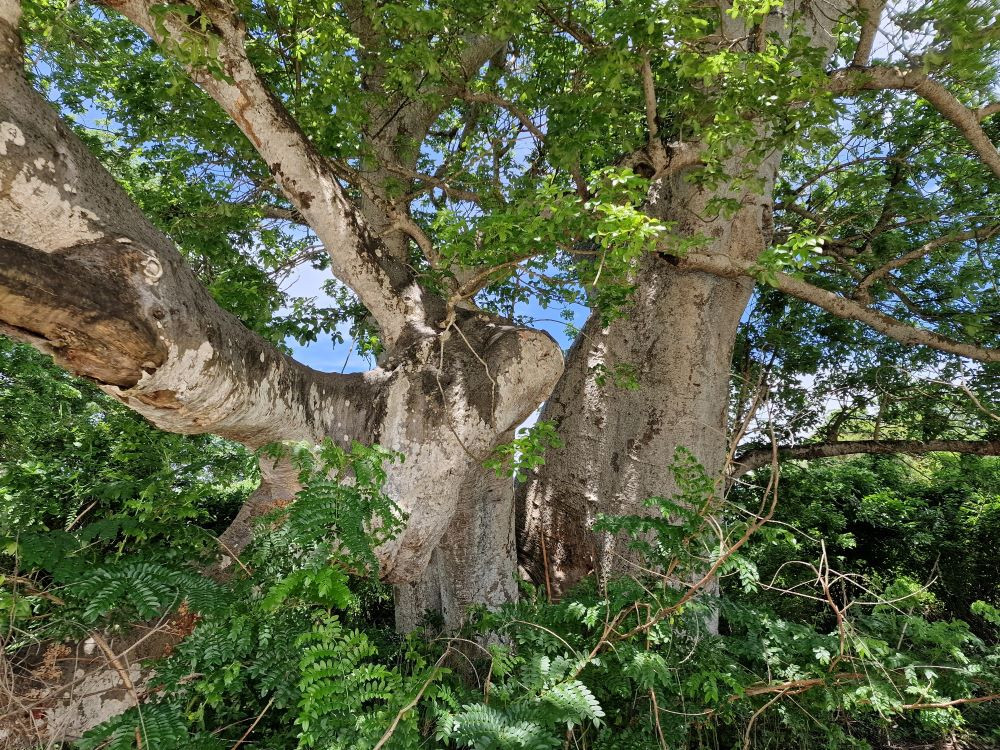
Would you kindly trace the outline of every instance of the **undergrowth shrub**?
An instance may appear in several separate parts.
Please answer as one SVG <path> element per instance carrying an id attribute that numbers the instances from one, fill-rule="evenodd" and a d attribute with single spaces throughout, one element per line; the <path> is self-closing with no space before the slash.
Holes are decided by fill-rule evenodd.
<path id="1" fill-rule="evenodd" d="M 520 601 L 494 612 L 473 611 L 462 633 L 441 634 L 429 626 L 403 637 L 392 630 L 391 591 L 378 581 L 375 548 L 399 530 L 406 519 L 382 489 L 393 453 L 367 445 L 271 446 L 263 458 L 293 460 L 304 491 L 259 519 L 253 541 L 222 580 L 204 575 L 212 559 L 211 504 L 240 496 L 251 457 L 221 449 L 219 460 L 189 454 L 186 442 L 143 442 L 141 425 L 121 434 L 164 456 L 148 463 L 118 451 L 88 416 L 108 403 L 83 391 L 64 416 L 95 451 L 82 453 L 89 462 L 124 454 L 126 463 L 90 470 L 96 478 L 135 471 L 126 484 L 140 491 L 111 501 L 101 483 L 63 474 L 52 479 L 53 502 L 32 509 L 25 478 L 33 456 L 43 464 L 67 446 L 57 441 L 2 445 L 5 535 L 3 610 L 9 623 L 8 656 L 38 640 L 73 638 L 171 614 L 187 618 L 187 635 L 155 667 L 155 676 L 137 696 L 139 704 L 88 733 L 76 746 L 82 750 L 264 747 L 270 750 L 396 748 L 554 749 L 892 747 L 956 737 L 985 746 L 1000 741 L 993 697 L 1000 692 L 999 608 L 990 588 L 978 599 L 974 580 L 959 591 L 927 573 L 934 534 L 960 545 L 960 528 L 972 528 L 979 545 L 991 543 L 993 484 L 979 482 L 976 496 L 961 499 L 961 473 L 945 459 L 936 475 L 947 491 L 905 485 L 870 481 L 849 461 L 814 474 L 787 469 L 780 491 L 764 471 L 761 485 L 735 490 L 726 500 L 688 451 L 679 450 L 672 466 L 679 493 L 647 501 L 652 515 L 600 519 L 599 531 L 629 538 L 639 574 L 586 580 L 557 602 L 525 583 Z M 904 549 L 889 549 L 876 538 L 902 503 L 906 517 L 947 519 Z M 169 471 L 175 472 L 183 499 L 157 510 Z M 17 410 L 17 398 L 0 389 L 0 408 Z M 493 467 L 516 472 L 514 459 Z M 976 464 L 981 479 L 996 467 Z"/>

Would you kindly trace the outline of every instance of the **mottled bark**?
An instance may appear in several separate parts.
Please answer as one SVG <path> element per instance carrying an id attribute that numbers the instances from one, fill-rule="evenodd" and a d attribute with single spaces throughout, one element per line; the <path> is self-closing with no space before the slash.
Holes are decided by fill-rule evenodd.
<path id="1" fill-rule="evenodd" d="M 547 582 L 554 594 L 560 594 L 591 572 L 606 573 L 627 568 L 630 557 L 620 539 L 596 534 L 589 529 L 598 514 L 642 513 L 645 498 L 672 495 L 676 490 L 669 468 L 678 445 L 689 449 L 711 475 L 720 475 L 726 453 L 726 423 L 730 363 L 737 327 L 753 286 L 749 279 L 722 279 L 707 274 L 682 272 L 666 257 L 651 257 L 643 263 L 636 298 L 626 315 L 603 329 L 596 315 L 591 317 L 570 353 L 564 374 L 540 418 L 554 421 L 566 447 L 549 453 L 545 464 L 530 475 L 519 496 L 519 546 L 523 565 L 539 585 Z M 765 208 L 755 204 L 742 212 L 742 220 L 728 225 L 716 242 L 719 248 L 761 249 Z M 597 381 L 622 365 L 635 368 L 639 387 L 632 390 Z"/>
<path id="2" fill-rule="evenodd" d="M 518 541 L 521 564 L 537 583 L 559 595 L 592 571 L 602 575 L 630 568 L 630 555 L 621 539 L 595 534 L 590 527 L 598 514 L 638 514 L 650 512 L 643 504 L 648 497 L 673 495 L 677 489 L 669 467 L 678 445 L 690 450 L 710 476 L 721 477 L 727 452 L 727 413 L 730 365 L 737 328 L 752 289 L 751 268 L 772 237 L 772 189 L 781 152 L 776 147 L 764 161 L 754 162 L 737 148 L 722 170 L 726 175 L 756 178 L 756 192 L 735 192 L 728 182 L 713 188 L 697 187 L 685 178 L 691 169 L 670 170 L 651 187 L 646 213 L 673 224 L 674 235 L 687 241 L 702 239 L 696 255 L 712 262 L 741 266 L 742 274 L 717 274 L 707 261 L 704 268 L 669 255 L 645 259 L 635 277 L 637 292 L 625 315 L 603 329 L 595 312 L 570 352 L 564 374 L 543 410 L 542 418 L 554 421 L 567 447 L 550 453 L 517 494 Z M 739 46 L 766 32 L 788 37 L 793 23 L 827 54 L 833 50 L 833 26 L 850 3 L 789 2 L 766 18 L 763 29 L 751 29 L 726 13 L 727 3 L 719 2 L 725 43 Z M 635 369 L 639 388 L 631 390 L 597 382 L 622 366 Z M 741 207 L 733 216 L 720 216 L 710 205 L 717 198 L 735 199 Z M 768 123 L 756 123 L 761 138 L 769 137 Z M 699 144 L 687 144 L 689 152 L 697 153 Z"/>
<path id="3" fill-rule="evenodd" d="M 479 464 L 470 467 L 460 490 L 460 505 L 419 581 L 397 585 L 394 589 L 397 630 L 405 632 L 418 625 L 425 614 L 438 615 L 444 630 L 454 631 L 464 624 L 468 608 L 473 604 L 493 608 L 515 600 L 517 596 L 515 539 L 514 535 L 513 480 L 508 476 L 500 476 Z M 512 432 L 504 438 L 510 440 Z"/>
<path id="4" fill-rule="evenodd" d="M 286 178 L 291 200 L 309 221 L 322 224 L 336 268 L 380 318 L 389 351 L 377 369 L 353 376 L 315 372 L 284 355 L 216 306 L 169 239 L 155 228 L 24 77 L 15 31 L 19 10 L 13 0 L 0 0 L 0 120 L 3 137 L 0 153 L 0 231 L 3 272 L 0 277 L 0 321 L 4 331 L 46 350 L 65 368 L 96 380 L 105 390 L 165 430 L 190 433 L 213 432 L 255 447 L 277 440 L 321 440 L 377 442 L 407 458 L 391 470 L 387 490 L 410 518 L 401 535 L 378 550 L 384 578 L 395 583 L 417 581 L 462 501 L 466 476 L 546 395 L 561 372 L 562 356 L 547 334 L 513 325 L 490 314 L 460 310 L 443 326 L 445 303 L 407 280 L 387 251 L 368 230 L 300 131 L 283 116 L 278 102 L 261 90 L 235 40 L 231 61 L 247 96 L 256 91 L 261 98 L 241 114 L 258 136 L 254 141 Z M 224 81 L 206 84 L 227 105 L 235 95 Z M 238 518 L 241 525 L 254 513 L 251 507 Z M 305 200 L 307 184 L 317 195 Z"/>

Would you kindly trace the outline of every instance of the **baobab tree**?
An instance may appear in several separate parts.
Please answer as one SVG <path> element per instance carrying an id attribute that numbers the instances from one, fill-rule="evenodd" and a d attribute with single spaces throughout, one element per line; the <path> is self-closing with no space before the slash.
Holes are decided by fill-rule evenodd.
<path id="1" fill-rule="evenodd" d="M 614 540 L 594 538 L 588 526 L 598 512 L 633 512 L 647 496 L 671 493 L 668 461 L 677 445 L 689 448 L 711 475 L 720 475 L 733 448 L 729 419 L 730 362 L 755 281 L 894 340 L 983 364 L 998 361 L 995 326 L 918 325 L 898 278 L 940 250 L 989 274 L 967 243 L 989 249 L 996 215 L 989 216 L 1000 160 L 989 135 L 994 35 L 946 23 L 944 10 L 884 14 L 879 3 L 824 1 L 556 7 L 541 4 L 336 5 L 104 2 L 56 16 L 40 6 L 0 0 L 0 252 L 0 319 L 4 333 L 33 344 L 167 431 L 214 433 L 254 448 L 281 440 L 378 442 L 406 459 L 391 468 L 388 491 L 408 517 L 403 533 L 380 549 L 381 576 L 396 586 L 397 623 L 407 629 L 430 607 L 456 626 L 470 603 L 494 605 L 515 597 L 514 498 L 511 483 L 482 464 L 542 402 L 564 443 L 521 489 L 521 561 L 532 576 L 562 589 L 617 558 Z M 209 185 L 220 215 L 254 224 L 241 232 L 226 224 L 223 240 L 267 247 L 257 225 L 278 221 L 291 245 L 313 234 L 346 299 L 354 300 L 355 330 L 377 337 L 378 363 L 367 373 L 342 375 L 310 371 L 249 326 L 274 334 L 213 284 L 213 270 L 239 265 L 198 245 L 220 239 L 212 225 L 185 234 L 177 219 L 187 206 L 161 199 L 189 181 Z M 935 157 L 848 159 L 829 141 L 859 114 L 878 107 L 878 91 L 910 92 L 892 101 L 901 111 L 919 99 L 921 117 L 940 119 L 940 154 L 961 162 L 949 185 L 974 184 L 977 194 L 921 225 L 918 201 L 895 205 L 864 223 L 872 202 L 929 179 Z M 563 365 L 562 352 L 546 333 L 502 314 L 534 294 L 548 302 L 578 298 L 594 310 Z M 238 553 L 259 510 L 296 491 L 294 471 L 281 462 L 263 464 L 263 481 L 223 538 Z M 132 156 L 64 121 L 31 80 L 87 120 L 82 100 L 107 102 Z M 838 178 L 857 183 L 871 162 L 916 166 L 881 183 L 829 198 Z M 926 27 L 919 58 L 891 46 L 900 19 Z"/>
<path id="2" fill-rule="evenodd" d="M 653 175 L 644 210 L 670 228 L 655 251 L 638 261 L 634 297 L 625 314 L 608 325 L 595 310 L 568 355 L 566 370 L 542 412 L 566 440 L 518 491 L 521 560 L 536 582 L 562 592 L 588 574 L 629 570 L 629 553 L 621 541 L 589 530 L 599 514 L 642 513 L 644 500 L 678 491 L 668 467 L 677 446 L 688 447 L 712 476 L 738 477 L 771 461 L 775 427 L 809 438 L 804 445 L 773 445 L 779 457 L 805 459 L 859 453 L 954 451 L 996 454 L 996 418 L 968 388 L 968 377 L 984 382 L 998 362 L 995 276 L 998 157 L 990 123 L 997 48 L 985 40 L 995 33 L 995 12 L 951 3 L 947 11 L 982 20 L 984 29 L 957 33 L 942 4 L 785 3 L 749 23 L 730 19 L 709 43 L 732 79 L 708 77 L 699 90 L 693 124 L 673 80 L 656 48 L 637 49 L 649 143 L 627 157 Z M 930 431 L 915 425 L 914 381 L 898 370 L 963 381 L 965 405 Z M 903 439 L 885 440 L 877 425 L 870 439 L 842 440 L 844 421 L 872 414 L 872 382 L 880 368 L 897 369 L 889 388 L 898 406 L 879 412 Z M 599 58 L 616 44 L 601 33 L 601 15 L 580 12 L 567 30 L 569 42 Z M 809 413 L 765 418 L 750 446 L 738 447 L 766 399 Z M 788 55 L 766 72 L 745 61 L 771 44 Z M 634 387 L 601 388 L 609 373 L 636 372 Z M 697 177 L 707 159 L 728 178 L 720 181 Z M 755 279 L 766 284 L 752 315 L 746 318 Z M 742 320 L 744 324 L 733 386 L 730 367 Z M 838 415 L 818 434 L 817 409 Z M 944 399 L 940 378 L 922 398 Z M 835 392 L 851 394 L 837 405 L 823 401 Z M 804 374 L 813 384 L 810 400 L 798 380 Z M 834 30 L 847 17 L 857 25 Z M 816 384 L 817 373 L 825 373 L 826 388 Z M 812 92 L 802 100 L 798 85 Z M 699 128 L 714 115 L 714 127 Z"/>

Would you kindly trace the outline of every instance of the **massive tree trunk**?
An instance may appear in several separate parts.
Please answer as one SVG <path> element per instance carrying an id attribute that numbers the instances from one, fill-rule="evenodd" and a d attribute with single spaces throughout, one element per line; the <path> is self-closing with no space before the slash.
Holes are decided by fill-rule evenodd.
<path id="1" fill-rule="evenodd" d="M 515 600 L 517 595 L 513 483 L 511 477 L 498 475 L 479 464 L 471 465 L 461 488 L 460 504 L 421 578 L 416 582 L 395 585 L 395 609 L 397 628 L 404 632 L 416 627 L 425 613 L 440 617 L 439 625 L 448 631 L 454 631 L 464 623 L 467 611 L 472 604 L 493 608 Z"/>
<path id="2" fill-rule="evenodd" d="M 212 6 L 217 28 L 225 38 L 224 63 L 232 77 L 223 81 L 195 71 L 191 75 L 230 113 L 262 155 L 294 206 L 324 241 L 338 276 L 353 288 L 378 321 L 387 351 L 378 368 L 359 375 L 318 373 L 290 359 L 216 306 L 171 242 L 153 226 L 24 77 L 17 28 L 19 9 L 14 0 L 1 0 L 0 7 L 0 317 L 3 332 L 33 343 L 70 371 L 86 377 L 163 429 L 187 433 L 212 432 L 255 448 L 278 439 L 378 443 L 407 459 L 392 468 L 387 490 L 409 517 L 404 532 L 378 550 L 383 578 L 394 583 L 418 582 L 457 512 L 495 523 L 501 538 L 510 522 L 510 504 L 481 505 L 469 488 L 491 450 L 544 399 L 562 370 L 562 355 L 551 337 L 486 313 L 455 308 L 421 289 L 408 266 L 398 261 L 349 202 L 327 164 L 266 89 L 246 59 L 236 13 Z M 268 477 L 225 539 L 240 547 L 255 509 L 294 487 L 282 473 Z M 146 5 L 115 6 L 155 36 Z M 512 555 L 495 570 L 514 568 Z M 455 556 L 472 556 L 468 547 Z M 501 557 L 504 547 L 489 552 Z M 471 581 L 462 590 L 476 591 Z"/>
<path id="3" fill-rule="evenodd" d="M 671 225 L 674 238 L 699 244 L 689 255 L 708 260 L 700 265 L 665 246 L 665 254 L 644 259 L 635 275 L 636 294 L 626 313 L 604 329 L 595 310 L 570 353 L 564 374 L 542 412 L 542 419 L 554 421 L 566 447 L 552 451 L 517 494 L 518 539 L 521 563 L 535 581 L 559 595 L 592 571 L 602 576 L 629 568 L 630 556 L 620 539 L 593 533 L 591 526 L 598 514 L 646 514 L 645 499 L 656 496 L 668 497 L 677 491 L 670 468 L 677 447 L 688 448 L 710 476 L 721 477 L 727 452 L 727 418 L 731 358 L 737 330 L 754 284 L 747 273 L 772 239 L 773 188 L 782 150 L 774 147 L 764 159 L 751 158 L 748 148 L 736 146 L 721 171 L 731 178 L 712 188 L 687 180 L 693 165 L 681 165 L 651 185 L 645 212 Z M 833 48 L 835 23 L 851 4 L 804 2 L 786 2 L 779 12 L 768 14 L 760 27 L 751 28 L 742 20 L 728 16 L 728 3 L 718 2 L 724 43 L 743 49 L 772 33 L 788 40 L 794 27 L 828 56 Z M 638 389 L 616 388 L 613 375 L 623 366 L 637 373 Z M 703 273 L 719 260 L 741 267 L 740 274 Z M 717 199 L 735 200 L 740 209 L 724 216 L 711 207 Z M 771 137 L 771 123 L 755 122 L 761 140 Z M 640 158 L 662 153 L 663 145 L 655 141 Z M 683 153 L 698 153 L 700 144 L 687 143 Z M 755 189 L 734 188 L 745 177 Z"/>
<path id="4" fill-rule="evenodd" d="M 549 452 L 545 464 L 533 472 L 519 494 L 519 542 L 523 564 L 537 583 L 547 583 L 554 593 L 561 593 L 591 572 L 606 574 L 626 567 L 629 556 L 618 539 L 589 530 L 597 515 L 643 513 L 642 501 L 653 496 L 668 497 L 676 491 L 670 467 L 677 446 L 688 448 L 711 476 L 721 474 L 727 446 L 727 417 L 730 363 L 738 324 L 752 290 L 751 279 L 728 279 L 678 268 L 674 259 L 664 255 L 648 257 L 641 266 L 635 299 L 625 315 L 603 329 L 598 314 L 593 314 L 569 354 L 565 371 L 540 418 L 554 421 L 566 447 Z M 735 218 L 694 227 L 686 221 L 687 232 L 702 231 L 712 238 L 709 251 L 753 258 L 769 241 L 770 205 L 757 199 L 744 206 Z M 691 209 L 691 200 L 704 197 L 678 178 L 669 192 L 674 202 L 688 190 L 683 209 Z M 623 367 L 635 369 L 638 388 L 617 387 L 610 376 Z M 679 210 L 676 201 L 672 218 L 700 215 L 695 211 Z M 769 181 L 773 179 L 774 161 L 762 167 Z M 665 203 L 653 200 L 650 211 Z"/>

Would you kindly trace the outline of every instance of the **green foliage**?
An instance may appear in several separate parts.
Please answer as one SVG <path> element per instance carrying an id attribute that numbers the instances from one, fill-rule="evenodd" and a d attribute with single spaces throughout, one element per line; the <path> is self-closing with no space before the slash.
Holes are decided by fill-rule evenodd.
<path id="1" fill-rule="evenodd" d="M 215 584 L 198 573 L 218 553 L 214 540 L 254 484 L 253 456 L 218 439 L 162 435 L 87 384 L 72 380 L 29 351 L 0 341 L 0 530 L 4 548 L 1 610 L 11 625 L 7 648 L 188 608 L 201 619 L 156 670 L 162 691 L 89 735 L 80 747 L 232 747 L 251 721 L 260 747 L 373 747 L 393 725 L 387 747 L 861 747 L 935 740 L 968 726 L 995 744 L 1000 721 L 987 705 L 916 709 L 998 691 L 997 464 L 942 456 L 914 465 L 882 460 L 785 467 L 774 525 L 756 529 L 752 519 L 767 502 L 759 486 L 737 486 L 727 498 L 689 453 L 679 450 L 672 468 L 676 494 L 648 500 L 649 515 L 600 519 L 599 532 L 629 537 L 635 575 L 589 580 L 554 604 L 530 589 L 521 603 L 474 620 L 461 640 L 393 636 L 374 552 L 404 521 L 381 487 L 392 455 L 376 447 L 285 446 L 272 453 L 296 461 L 304 488 L 294 502 L 267 515 L 228 580 Z M 647 164 L 622 167 L 651 148 L 639 61 L 649 59 L 660 145 L 699 144 L 703 164 L 682 178 L 713 194 L 703 219 L 734 215 L 767 188 L 751 172 L 778 149 L 785 154 L 761 228 L 776 239 L 757 260 L 761 282 L 782 270 L 844 295 L 888 262 L 960 228 L 988 229 L 998 213 L 996 182 L 955 128 L 911 93 L 867 91 L 846 103 L 830 97 L 823 55 L 799 33 L 763 33 L 789 10 L 773 0 L 736 0 L 726 11 L 698 0 L 583 2 L 552 8 L 536 3 L 438 0 L 340 4 L 279 1 L 241 4 L 248 54 L 264 81 L 355 195 L 370 191 L 387 145 L 431 179 L 390 177 L 377 187 L 411 214 L 435 245 L 441 262 L 410 252 L 426 293 L 440 292 L 460 267 L 489 282 L 474 301 L 514 316 L 524 303 L 588 306 L 607 323 L 625 311 L 652 251 L 680 257 L 708 239 L 658 217 Z M 218 36 L 191 4 L 153 5 L 153 26 L 179 32 L 160 49 L 123 19 L 92 6 L 51 0 L 26 0 L 23 26 L 32 74 L 146 215 L 176 243 L 218 304 L 279 346 L 350 334 L 364 355 L 382 348 L 364 307 L 341 285 L 331 309 L 284 291 L 295 269 L 328 267 L 326 252 L 296 222 L 265 218 L 288 205 L 274 190 L 272 174 L 237 128 L 176 68 L 178 63 L 223 78 Z M 757 292 L 738 346 L 732 414 L 740 424 L 761 383 L 770 386 L 770 430 L 787 435 L 888 434 L 923 438 L 996 436 L 998 371 L 885 341 L 764 288 Z M 996 345 L 995 236 L 946 243 L 872 283 L 872 308 L 964 341 Z M 891 8 L 893 59 L 917 64 L 975 108 L 995 89 L 1000 39 L 994 0 L 933 0 Z M 490 457 L 487 466 L 521 480 L 560 444 L 553 425 L 541 422 Z M 514 40 L 471 77 L 468 102 L 450 94 L 467 75 L 462 56 L 484 31 Z M 643 384 L 628 364 L 594 369 L 597 385 L 633 389 Z M 859 19 L 838 26 L 835 66 L 851 61 Z M 425 137 L 394 128 L 428 103 L 436 114 Z M 691 587 L 708 568 L 721 578 L 722 599 Z M 947 384 L 971 382 L 975 400 Z M 987 117 L 982 126 L 995 143 L 998 125 Z M 705 627 L 718 616 L 722 636 Z"/>
<path id="2" fill-rule="evenodd" d="M 399 671 L 371 659 L 378 655 L 378 650 L 364 633 L 357 630 L 345 631 L 335 616 L 321 622 L 310 631 L 299 636 L 294 644 L 301 654 L 299 666 L 300 676 L 298 687 L 301 692 L 296 723 L 301 729 L 298 747 L 347 748 L 360 747 L 379 728 L 383 713 L 377 710 L 376 705 L 393 704 L 405 684 Z"/>
<path id="3" fill-rule="evenodd" d="M 715 480 L 707 475 L 692 453 L 684 447 L 677 447 L 671 469 L 679 492 L 671 498 L 657 497 L 648 498 L 645 502 L 646 507 L 655 508 L 659 512 L 638 516 L 600 516 L 594 524 L 595 531 L 627 535 L 629 546 L 649 562 L 657 566 L 666 565 L 682 566 L 685 571 L 693 560 L 691 545 L 707 545 L 706 552 L 711 555 L 710 529 L 704 521 L 716 504 L 717 489 Z M 704 564 L 698 563 L 690 571 L 693 576 Z"/>
<path id="4" fill-rule="evenodd" d="M 0 573 L 12 576 L 0 604 L 13 615 L 38 619 L 10 642 L 19 645 L 39 637 L 79 634 L 79 623 L 90 625 L 157 615 L 185 603 L 197 609 L 225 605 L 224 592 L 194 570 L 214 558 L 219 549 L 213 537 L 222 530 L 248 494 L 256 478 L 256 463 L 244 449 L 209 436 L 184 437 L 160 432 L 88 383 L 69 377 L 30 348 L 0 338 L 0 537 L 3 541 Z M 23 585 L 27 576 L 38 591 L 51 590 L 59 605 Z"/>
<path id="5" fill-rule="evenodd" d="M 1000 528 L 1000 463 L 995 458 L 961 457 L 944 454 L 926 458 L 915 465 L 892 458 L 865 457 L 809 463 L 808 468 L 787 464 L 781 474 L 781 499 L 775 520 L 793 525 L 801 534 L 782 534 L 778 526 L 766 545 L 754 546 L 753 557 L 763 580 L 772 580 L 783 589 L 790 589 L 815 574 L 800 565 L 787 565 L 788 560 L 817 558 L 824 550 L 832 566 L 866 575 L 883 588 L 899 578 L 926 583 L 932 601 L 914 605 L 916 610 L 932 617 L 952 617 L 969 622 L 980 637 L 995 643 L 1000 634 L 973 609 L 974 602 L 1000 606 L 1000 587 L 988 572 L 994 567 L 993 551 Z M 756 595 L 773 602 L 790 619 L 800 620 L 828 616 L 830 610 L 810 605 L 807 600 L 763 592 Z M 736 489 L 733 499 L 742 504 L 752 502 Z"/>
<path id="6" fill-rule="evenodd" d="M 155 32 L 164 39 L 163 46 L 165 52 L 182 66 L 205 72 L 214 77 L 232 82 L 220 60 L 221 38 L 214 30 L 208 17 L 199 12 L 193 4 L 152 4 L 149 10 Z"/>
<path id="7" fill-rule="evenodd" d="M 582 724 L 600 726 L 604 711 L 591 690 L 574 676 L 583 665 L 582 661 L 539 654 L 516 657 L 499 647 L 490 648 L 491 674 L 499 679 L 490 692 L 491 703 L 468 703 L 455 712 L 445 711 L 439 717 L 437 736 L 441 739 L 453 741 L 457 746 L 489 750 L 548 750 L 562 746 L 564 732 Z"/>
<path id="8" fill-rule="evenodd" d="M 83 622 L 93 623 L 114 609 L 140 620 L 148 620 L 185 602 L 193 611 L 210 612 L 225 608 L 228 604 L 226 591 L 213 581 L 182 569 L 171 569 L 155 563 L 129 561 L 102 567 L 82 577 L 72 585 L 72 594 L 85 603 L 82 614 Z"/>
<path id="9" fill-rule="evenodd" d="M 137 748 L 156 748 L 166 750 L 214 750 L 223 746 L 219 743 L 208 738 L 195 739 L 189 733 L 183 717 L 166 704 L 153 703 L 130 709 L 86 734 L 76 746 L 81 750 L 133 750 Z"/>
<path id="10" fill-rule="evenodd" d="M 634 366 L 624 363 L 616 363 L 613 368 L 608 368 L 603 362 L 592 366 L 591 371 L 594 375 L 594 382 L 601 387 L 609 385 L 626 390 L 638 390 L 640 386 L 639 377 Z"/>
<path id="11" fill-rule="evenodd" d="M 190 631 L 156 667 L 158 691 L 138 705 L 87 734 L 78 747 L 229 748 L 255 719 L 254 742 L 270 748 L 372 748 L 385 737 L 387 748 L 449 747 L 507 749 L 579 747 L 594 750 L 638 748 L 660 743 L 672 747 L 774 746 L 875 747 L 909 738 L 922 741 L 971 729 L 988 738 L 999 724 L 989 705 L 920 710 L 910 706 L 943 704 L 1000 690 L 996 596 L 983 585 L 994 544 L 995 459 L 937 457 L 922 462 L 923 475 L 889 459 L 839 460 L 805 469 L 786 466 L 776 525 L 757 530 L 744 547 L 733 548 L 751 530 L 741 506 L 757 511 L 764 488 L 741 487 L 724 502 L 717 484 L 684 448 L 671 465 L 676 493 L 648 501 L 653 515 L 600 519 L 601 532 L 628 536 L 639 574 L 587 580 L 556 603 L 531 588 L 518 604 L 474 615 L 466 632 L 453 639 L 418 632 L 404 639 L 392 632 L 387 593 L 375 580 L 373 549 L 399 525 L 399 513 L 381 490 L 391 452 L 357 445 L 345 450 L 328 443 L 268 448 L 299 466 L 303 493 L 259 520 L 253 542 L 222 582 L 211 581 L 165 552 L 156 538 L 124 534 L 117 517 L 97 526 L 24 535 L 11 544 L 19 578 L 36 581 L 36 592 L 5 579 L 1 605 L 23 631 L 39 638 L 178 611 L 192 617 Z M 691 586 L 708 565 L 716 565 L 724 597 Z M 551 430 L 543 428 L 533 446 L 550 447 Z M 712 617 L 720 617 L 722 636 L 705 629 Z M 166 526 L 191 523 L 183 514 Z M 100 556 L 82 551 L 96 543 Z M 534 451 L 530 439 L 518 451 Z"/>
<path id="12" fill-rule="evenodd" d="M 758 259 L 757 264 L 759 268 L 758 278 L 766 283 L 770 283 L 775 272 L 791 273 L 795 275 L 801 275 L 802 270 L 817 258 L 822 252 L 823 245 L 826 240 L 822 237 L 791 234 L 784 243 L 772 245 L 764 251 Z"/>
<path id="13" fill-rule="evenodd" d="M 519 428 L 515 439 L 508 443 L 498 446 L 491 457 L 483 463 L 486 468 L 494 470 L 498 477 L 504 475 L 513 476 L 516 481 L 525 481 L 528 472 L 545 463 L 544 452 L 549 449 L 557 449 L 564 446 L 553 423 L 541 420 L 527 428 Z"/>
<path id="14" fill-rule="evenodd" d="M 355 442 L 346 451 L 327 438 L 317 446 L 300 443 L 287 446 L 270 446 L 264 449 L 264 454 L 277 459 L 287 454 L 298 470 L 302 489 L 296 496 L 296 502 L 290 507 L 283 526 L 288 544 L 306 547 L 337 541 L 337 555 L 348 565 L 363 571 L 375 570 L 377 566 L 374 549 L 383 542 L 393 538 L 405 523 L 405 517 L 393 501 L 382 490 L 386 475 L 385 464 L 402 460 L 402 456 L 377 446 L 367 447 Z"/>

